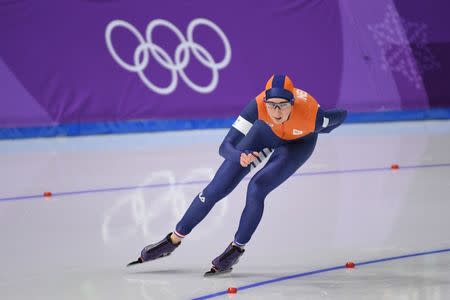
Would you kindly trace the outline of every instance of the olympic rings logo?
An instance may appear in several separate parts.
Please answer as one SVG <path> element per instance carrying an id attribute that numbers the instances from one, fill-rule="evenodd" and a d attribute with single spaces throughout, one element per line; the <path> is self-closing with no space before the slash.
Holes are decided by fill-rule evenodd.
<path id="1" fill-rule="evenodd" d="M 128 193 L 105 210 L 103 222 L 101 230 L 104 242 L 113 243 L 119 243 L 137 235 L 142 235 L 146 238 L 153 238 L 163 234 L 166 229 L 161 227 L 161 222 L 171 224 L 175 224 L 179 221 L 186 211 L 199 190 L 203 188 L 196 184 L 190 184 L 197 181 L 204 182 L 209 182 L 214 176 L 214 170 L 210 168 L 197 168 L 191 170 L 182 177 L 177 180 L 177 175 L 174 171 L 168 170 L 162 170 L 150 173 L 139 186 L 140 188 Z M 221 221 L 228 211 L 228 205 L 227 196 L 215 205 L 215 213 L 220 216 L 209 221 L 209 226 L 197 229 L 193 239 L 201 239 L 212 234 L 214 228 L 222 225 Z M 160 188 L 154 185 L 160 185 Z"/>
<path id="2" fill-rule="evenodd" d="M 114 60 L 123 68 L 128 71 L 137 73 L 139 77 L 148 88 L 157 93 L 164 95 L 170 94 L 177 88 L 178 74 L 186 84 L 195 91 L 201 93 L 211 93 L 217 86 L 219 78 L 219 70 L 225 68 L 229 63 L 231 59 L 231 48 L 230 43 L 227 37 L 218 25 L 207 19 L 203 18 L 198 18 L 191 21 L 187 27 L 186 38 L 176 26 L 167 20 L 159 19 L 152 20 L 147 26 L 145 34 L 146 40 L 133 25 L 123 20 L 116 20 L 112 21 L 107 25 L 105 33 L 106 43 L 108 49 Z M 220 62 L 216 62 L 210 52 L 204 47 L 194 41 L 194 29 L 200 25 L 207 26 L 217 33 L 223 43 L 225 50 L 224 58 Z M 134 50 L 133 61 L 134 64 L 130 64 L 124 61 L 117 53 L 112 43 L 112 31 L 118 27 L 123 27 L 132 33 L 137 39 L 139 43 L 138 47 Z M 201 86 L 193 82 L 186 74 L 184 70 L 189 63 L 191 52 L 200 63 L 212 71 L 212 78 L 208 85 Z M 173 59 L 161 46 L 154 43 L 152 37 L 154 29 L 159 26 L 166 27 L 172 31 L 181 42 L 176 48 Z M 171 72 L 171 81 L 169 85 L 165 87 L 158 86 L 151 82 L 146 76 L 144 72 L 149 63 L 150 55 L 164 68 Z"/>

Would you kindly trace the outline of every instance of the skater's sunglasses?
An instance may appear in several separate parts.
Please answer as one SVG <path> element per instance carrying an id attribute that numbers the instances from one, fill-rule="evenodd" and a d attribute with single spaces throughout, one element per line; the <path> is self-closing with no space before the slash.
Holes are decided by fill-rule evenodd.
<path id="1" fill-rule="evenodd" d="M 278 109 L 283 110 L 291 106 L 291 102 L 285 102 L 277 103 L 268 101 L 264 101 L 268 109 L 273 109 L 280 108 Z"/>

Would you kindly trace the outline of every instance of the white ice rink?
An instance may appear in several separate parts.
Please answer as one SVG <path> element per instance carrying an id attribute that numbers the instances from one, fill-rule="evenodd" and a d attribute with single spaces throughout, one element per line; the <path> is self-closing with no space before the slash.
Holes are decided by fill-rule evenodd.
<path id="1" fill-rule="evenodd" d="M 296 174 L 268 196 L 262 221 L 240 261 L 231 274 L 205 279 L 202 274 L 210 268 L 212 259 L 222 252 L 234 236 L 245 201 L 247 179 L 215 207 L 207 217 L 170 257 L 125 269 L 126 263 L 136 259 L 144 246 L 157 241 L 171 231 L 196 194 L 201 191 L 222 161 L 217 149 L 227 130 L 185 131 L 181 132 L 0 141 L 0 300 L 35 299 L 56 300 L 67 299 L 88 300 L 206 299 L 450 299 L 450 121 L 412 122 L 344 125 L 330 134 L 320 135 L 314 155 Z M 227 287 L 238 287 L 237 295 L 226 295 Z M 356 262 L 355 270 L 341 267 L 348 261 Z M 443 251 L 408 257 L 401 256 L 439 250 Z M 41 197 L 46 191 L 54 193 L 52 198 Z M 391 164 L 399 164 L 400 170 L 391 170 Z"/>

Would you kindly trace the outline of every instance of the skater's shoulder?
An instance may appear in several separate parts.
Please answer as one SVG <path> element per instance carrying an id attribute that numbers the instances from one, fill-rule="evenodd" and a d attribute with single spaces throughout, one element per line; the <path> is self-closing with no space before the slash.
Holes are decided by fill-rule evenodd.
<path id="1" fill-rule="evenodd" d="M 257 104 L 256 99 L 251 99 L 247 104 L 240 114 L 240 116 L 252 123 L 257 119 L 258 113 L 258 108 Z"/>

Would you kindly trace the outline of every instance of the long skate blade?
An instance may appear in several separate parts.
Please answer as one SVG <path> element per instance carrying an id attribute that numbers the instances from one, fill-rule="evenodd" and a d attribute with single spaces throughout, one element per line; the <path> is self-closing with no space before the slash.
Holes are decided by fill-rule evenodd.
<path id="1" fill-rule="evenodd" d="M 131 263 L 127 264 L 127 268 L 128 267 L 138 264 L 141 264 L 143 262 L 141 258 L 138 258 L 138 260 L 130 262 Z"/>
<path id="2" fill-rule="evenodd" d="M 131 262 L 128 264 L 127 263 L 127 267 L 132 266 L 134 265 L 144 263 L 149 261 L 143 261 L 142 258 L 138 258 L 138 260 Z M 152 260 L 148 260 L 151 261 L 163 258 L 168 256 L 172 253 L 166 253 L 168 254 L 164 254 L 159 257 L 156 258 Z"/>
<path id="3" fill-rule="evenodd" d="M 231 268 L 224 270 L 219 270 L 214 267 L 212 267 L 211 270 L 205 273 L 204 276 L 205 277 L 217 276 L 218 275 L 230 273 L 232 270 L 232 268 Z"/>

